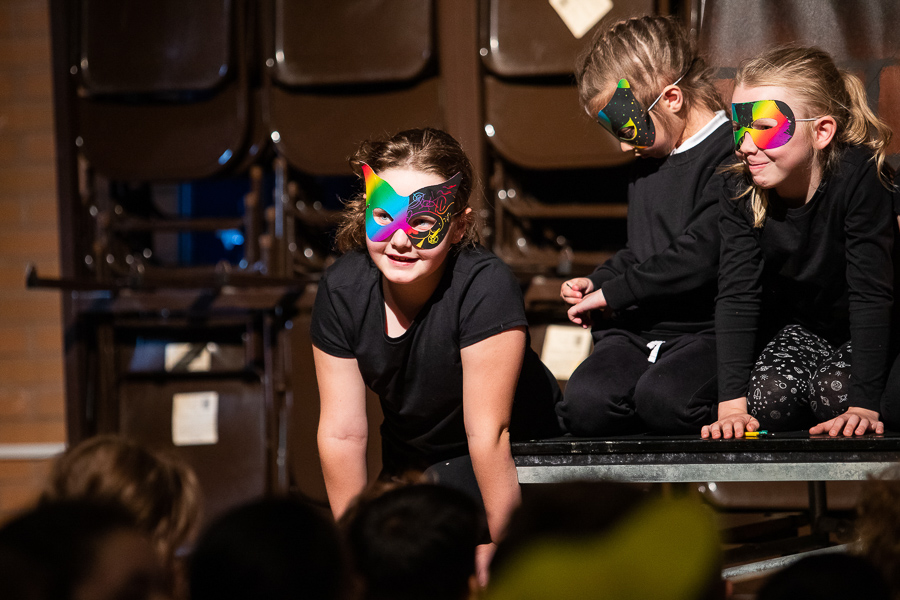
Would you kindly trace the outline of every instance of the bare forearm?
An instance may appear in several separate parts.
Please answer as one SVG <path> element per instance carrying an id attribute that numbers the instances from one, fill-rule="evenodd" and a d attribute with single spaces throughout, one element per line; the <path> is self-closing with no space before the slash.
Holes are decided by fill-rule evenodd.
<path id="1" fill-rule="evenodd" d="M 335 519 L 340 518 L 351 502 L 365 487 L 367 483 L 366 454 L 367 439 L 358 437 L 331 437 L 320 432 L 318 438 L 318 446 L 327 495 Z"/>
<path id="2" fill-rule="evenodd" d="M 500 436 L 486 436 L 470 435 L 468 442 L 474 471 L 484 502 L 488 524 L 492 540 L 496 542 L 503 538 L 512 512 L 520 504 L 521 494 L 514 462 L 511 455 L 508 431 L 504 431 Z"/>

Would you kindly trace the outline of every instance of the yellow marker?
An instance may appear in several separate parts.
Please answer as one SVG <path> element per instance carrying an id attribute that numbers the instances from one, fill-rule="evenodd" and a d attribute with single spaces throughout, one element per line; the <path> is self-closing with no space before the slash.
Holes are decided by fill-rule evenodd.
<path id="1" fill-rule="evenodd" d="M 767 434 L 767 430 L 763 430 L 759 431 L 747 431 L 744 433 L 744 437 L 751 438 L 757 438 L 762 435 L 763 436 Z"/>

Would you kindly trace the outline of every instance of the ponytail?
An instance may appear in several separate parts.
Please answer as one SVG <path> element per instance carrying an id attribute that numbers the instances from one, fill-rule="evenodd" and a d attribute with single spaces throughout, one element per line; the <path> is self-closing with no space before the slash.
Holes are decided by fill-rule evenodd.
<path id="1" fill-rule="evenodd" d="M 866 92 L 863 84 L 857 76 L 842 70 L 843 81 L 849 100 L 849 117 L 846 127 L 840 134 L 840 141 L 848 146 L 857 145 L 863 145 L 869 148 L 874 153 L 879 179 L 886 188 L 892 189 L 893 170 L 886 161 L 887 149 L 892 137 L 892 132 L 890 128 L 885 122 L 878 118 L 868 105 Z"/>

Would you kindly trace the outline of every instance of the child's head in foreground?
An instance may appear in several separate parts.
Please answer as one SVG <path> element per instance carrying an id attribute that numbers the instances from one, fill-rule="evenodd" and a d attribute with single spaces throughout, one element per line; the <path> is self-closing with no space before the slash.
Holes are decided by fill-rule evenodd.
<path id="1" fill-rule="evenodd" d="M 90 438 L 67 450 L 54 464 L 42 501 L 78 499 L 120 503 L 134 515 L 136 523 L 152 540 L 162 560 L 167 563 L 172 560 L 178 548 L 189 541 L 199 523 L 201 508 L 201 501 L 199 483 L 192 469 L 185 463 L 172 456 L 151 450 L 134 441 L 115 435 L 103 435 Z"/>
<path id="2" fill-rule="evenodd" d="M 467 597 L 475 584 L 475 551 L 482 529 L 479 512 L 473 500 L 457 490 L 432 484 L 416 484 L 391 490 L 378 497 L 360 504 L 351 520 L 346 525 L 346 536 L 350 553 L 367 600 L 409 600 L 421 598 L 460 600 Z"/>

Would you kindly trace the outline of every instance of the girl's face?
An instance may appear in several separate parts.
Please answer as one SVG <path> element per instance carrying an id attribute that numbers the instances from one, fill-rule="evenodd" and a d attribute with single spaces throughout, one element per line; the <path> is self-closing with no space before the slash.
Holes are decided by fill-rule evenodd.
<path id="1" fill-rule="evenodd" d="M 451 223 L 451 230 L 437 245 L 430 249 L 417 248 L 403 228 L 397 229 L 386 240 L 375 242 L 366 236 L 366 246 L 371 258 L 382 274 L 390 282 L 396 284 L 405 284 L 431 282 L 435 283 L 442 273 L 442 267 L 450 250 L 454 244 L 460 241 L 464 232 L 455 218 Z M 389 184 L 398 195 L 407 196 L 424 187 L 438 185 L 446 180 L 441 176 L 408 168 L 391 168 L 379 172 L 378 176 Z M 434 220 L 429 221 L 426 215 L 410 221 L 409 226 L 418 231 L 426 231 L 434 224 Z M 372 215 L 376 223 L 381 226 L 388 226 L 392 221 L 392 216 L 377 208 Z"/>
<path id="2" fill-rule="evenodd" d="M 793 121 L 812 118 L 805 106 L 787 89 L 777 86 L 767 86 L 751 87 L 737 86 L 733 92 L 732 103 L 736 105 L 744 104 L 745 111 L 749 116 L 750 103 L 766 100 L 778 101 L 789 106 L 782 112 L 793 113 L 785 116 L 773 102 L 768 104 L 769 111 L 757 116 L 752 127 L 760 145 L 767 148 L 759 147 L 750 132 L 746 132 L 736 144 L 736 154 L 745 163 L 755 184 L 763 189 L 775 189 L 781 198 L 809 200 L 821 181 L 821 172 L 816 159 L 815 148 L 824 146 L 815 132 L 811 135 L 804 122 L 797 122 L 788 140 L 782 143 L 788 129 L 787 116 Z M 773 135 L 768 133 L 776 128 L 786 130 Z M 736 131 L 748 123 L 735 123 Z"/>
<path id="3" fill-rule="evenodd" d="M 674 147 L 678 137 L 670 131 L 673 119 L 662 118 L 662 111 L 669 110 L 669 102 L 660 95 L 654 105 L 648 111 L 635 97 L 626 78 L 621 79 L 616 87 L 611 88 L 610 93 L 598 95 L 593 104 L 593 118 L 619 140 L 623 152 L 634 152 L 636 156 L 662 158 L 670 154 Z"/>

